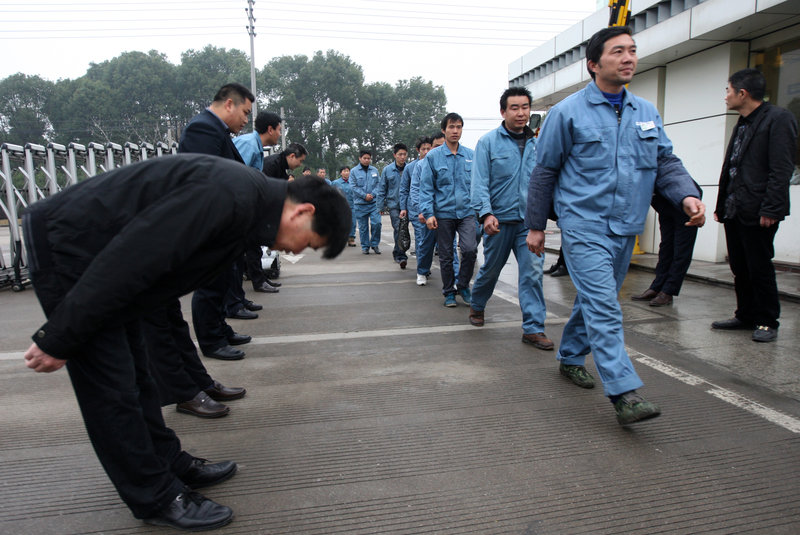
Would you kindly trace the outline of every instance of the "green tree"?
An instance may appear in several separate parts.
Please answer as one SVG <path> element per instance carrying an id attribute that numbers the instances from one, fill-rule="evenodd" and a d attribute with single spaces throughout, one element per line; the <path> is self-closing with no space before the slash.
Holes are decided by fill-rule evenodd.
<path id="1" fill-rule="evenodd" d="M 28 143 L 46 143 L 52 136 L 52 127 L 45 111 L 45 105 L 53 91 L 54 84 L 37 76 L 28 76 L 18 72 L 0 81 L 0 141 L 21 145 Z"/>

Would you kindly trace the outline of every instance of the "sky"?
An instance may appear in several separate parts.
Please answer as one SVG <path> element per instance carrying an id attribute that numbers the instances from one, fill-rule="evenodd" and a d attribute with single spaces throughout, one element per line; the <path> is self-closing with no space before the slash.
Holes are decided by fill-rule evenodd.
<path id="1" fill-rule="evenodd" d="M 346 55 L 363 68 L 366 82 L 387 82 L 393 85 L 399 80 L 419 76 L 445 88 L 448 111 L 454 111 L 466 118 L 462 143 L 473 148 L 481 135 L 500 124 L 499 97 L 508 84 L 508 64 L 588 16 L 607 2 L 595 0 L 494 0 L 443 0 L 434 3 L 417 0 L 257 0 L 252 4 L 255 21 L 254 56 L 256 68 L 261 68 L 275 56 L 303 54 L 310 57 L 317 51 L 336 50 Z M 208 45 L 250 53 L 247 0 L 16 0 L 0 0 L 0 79 L 19 72 L 52 80 L 80 78 L 90 66 L 116 57 L 123 52 L 158 50 L 178 65 L 182 53 L 190 49 L 199 50 Z"/>

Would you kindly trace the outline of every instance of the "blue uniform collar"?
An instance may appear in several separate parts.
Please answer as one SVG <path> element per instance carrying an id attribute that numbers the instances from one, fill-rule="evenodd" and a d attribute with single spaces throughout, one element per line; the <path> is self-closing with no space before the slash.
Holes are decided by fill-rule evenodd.
<path id="1" fill-rule="evenodd" d="M 610 104 L 606 97 L 598 87 L 594 81 L 591 81 L 586 87 L 587 100 L 592 104 L 599 105 L 606 104 Z M 624 89 L 625 94 L 623 100 L 623 106 L 630 106 L 634 109 L 637 109 L 638 107 L 630 92 L 626 89 Z"/>

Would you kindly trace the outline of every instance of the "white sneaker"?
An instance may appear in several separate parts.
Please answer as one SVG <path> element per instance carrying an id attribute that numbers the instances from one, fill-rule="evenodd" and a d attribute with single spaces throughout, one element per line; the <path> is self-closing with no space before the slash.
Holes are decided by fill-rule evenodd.
<path id="1" fill-rule="evenodd" d="M 419 286 L 423 286 L 427 284 L 427 278 L 425 275 L 417 274 L 416 283 Z"/>

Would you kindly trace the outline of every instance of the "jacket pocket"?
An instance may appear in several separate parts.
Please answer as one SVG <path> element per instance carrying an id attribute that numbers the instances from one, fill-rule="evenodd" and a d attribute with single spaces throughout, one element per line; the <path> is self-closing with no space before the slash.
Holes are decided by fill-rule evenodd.
<path id="1" fill-rule="evenodd" d="M 637 135 L 632 138 L 633 146 L 633 153 L 635 161 L 635 168 L 640 169 L 653 169 L 657 167 L 659 133 L 657 128 L 652 128 L 647 130 L 643 130 L 639 127 L 635 128 Z"/>
<path id="2" fill-rule="evenodd" d="M 573 138 L 573 146 L 570 154 L 577 159 L 581 168 L 585 170 L 593 170 L 604 169 L 608 167 L 611 159 L 607 150 L 604 136 L 602 131 L 598 129 L 585 129 L 575 130 Z"/>

